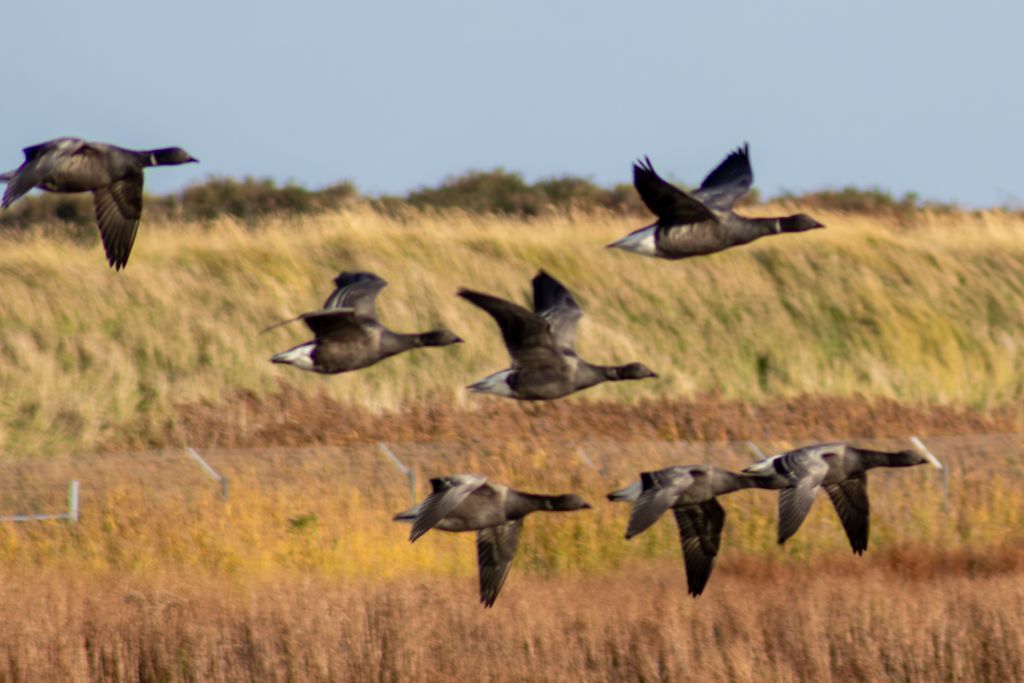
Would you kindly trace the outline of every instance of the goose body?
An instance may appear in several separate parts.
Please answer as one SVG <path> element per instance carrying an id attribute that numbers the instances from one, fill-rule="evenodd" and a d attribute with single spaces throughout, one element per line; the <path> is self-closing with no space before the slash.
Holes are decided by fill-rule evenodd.
<path id="1" fill-rule="evenodd" d="M 459 290 L 459 295 L 489 313 L 497 322 L 512 360 L 512 367 L 493 374 L 469 386 L 471 391 L 522 400 L 553 400 L 606 381 L 649 378 L 658 376 L 640 362 L 619 366 L 601 366 L 592 364 L 578 357 L 573 349 L 577 323 L 582 316 L 582 311 L 570 293 L 563 285 L 542 270 L 533 280 L 534 311 L 499 298 L 466 289 Z"/>
<path id="2" fill-rule="evenodd" d="M 651 257 L 678 259 L 709 254 L 753 241 L 762 237 L 785 232 L 800 232 L 824 226 L 805 214 L 768 218 L 747 218 L 732 211 L 735 204 L 752 187 L 753 175 L 749 160 L 749 149 L 746 144 L 731 153 L 704 180 L 696 191 L 686 192 L 666 182 L 654 169 L 648 158 L 634 164 L 634 184 L 643 201 L 657 217 L 657 222 L 633 232 L 608 246 Z"/>
<path id="3" fill-rule="evenodd" d="M 133 245 L 141 216 L 143 200 L 143 171 L 146 167 L 183 164 L 198 161 L 181 148 L 166 148 L 142 151 L 126 149 L 105 143 L 86 141 L 67 136 L 24 148 L 25 160 L 18 169 L 0 175 L 0 180 L 7 183 L 1 204 L 5 209 L 33 188 L 62 193 L 93 192 L 97 222 L 109 264 L 117 270 L 125 267 Z"/>
<path id="4" fill-rule="evenodd" d="M 431 479 L 432 493 L 426 500 L 394 517 L 395 521 L 411 523 L 410 542 L 414 542 L 432 528 L 452 532 L 476 531 L 477 535 L 480 599 L 487 608 L 493 605 L 504 583 L 516 552 L 524 518 L 535 511 L 571 511 L 591 508 L 576 494 L 542 495 L 525 493 L 501 484 L 491 483 L 483 475 L 463 474 Z"/>
<path id="5" fill-rule="evenodd" d="M 607 495 L 611 501 L 634 503 L 625 537 L 630 539 L 650 527 L 669 509 L 673 510 L 678 528 L 687 578 L 689 593 L 695 597 L 702 593 L 710 576 L 720 545 L 726 514 L 717 500 L 717 496 L 746 488 L 775 488 L 777 482 L 760 477 L 739 474 L 708 465 L 682 465 L 655 471 L 641 473 L 641 481 Z"/>
<path id="6" fill-rule="evenodd" d="M 844 443 L 827 443 L 807 446 L 765 459 L 744 469 L 744 473 L 770 481 L 772 488 L 780 488 L 778 541 L 781 545 L 796 532 L 806 517 L 819 491 L 824 488 L 835 508 L 854 553 L 861 554 L 867 549 L 869 532 L 869 505 L 866 474 L 869 469 L 880 467 L 903 467 L 924 464 L 930 461 L 915 451 L 888 452 L 857 448 Z"/>
<path id="7" fill-rule="evenodd" d="M 376 297 L 388 282 L 373 274 L 366 272 L 343 272 L 335 279 L 336 289 L 327 299 L 320 311 L 303 314 L 293 320 L 302 319 L 315 335 L 314 339 L 272 356 L 271 362 L 291 365 L 299 369 L 324 374 L 335 374 L 364 368 L 404 351 L 427 346 L 443 346 L 462 341 L 448 330 L 442 329 L 424 333 L 406 334 L 394 332 L 377 322 L 375 305 Z"/>

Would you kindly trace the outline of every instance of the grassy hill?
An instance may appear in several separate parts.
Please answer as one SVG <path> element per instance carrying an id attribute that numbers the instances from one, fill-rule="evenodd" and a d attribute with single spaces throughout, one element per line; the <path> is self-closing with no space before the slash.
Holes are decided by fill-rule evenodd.
<path id="1" fill-rule="evenodd" d="M 679 262 L 651 260 L 602 247 L 643 222 L 607 213 L 553 214 L 525 221 L 457 212 L 385 216 L 364 207 L 337 212 L 244 223 L 222 218 L 208 223 L 143 222 L 128 270 L 118 273 L 106 268 L 98 240 L 85 244 L 49 229 L 0 238 L 0 358 L 0 450 L 25 454 L 100 448 L 126 429 L 159 430 L 169 426 L 176 405 L 207 401 L 215 404 L 239 388 L 260 394 L 285 388 L 375 410 L 396 410 L 411 403 L 435 402 L 471 409 L 490 399 L 467 395 L 463 385 L 508 365 L 497 329 L 485 314 L 453 295 L 463 285 L 526 302 L 530 278 L 542 267 L 566 283 L 586 311 L 577 342 L 581 355 L 601 364 L 639 360 L 661 373 L 659 380 L 600 386 L 572 400 L 634 403 L 645 398 L 689 397 L 704 393 L 761 403 L 805 393 L 883 397 L 904 401 L 988 408 L 1021 399 L 1024 323 L 1024 220 L 1001 213 L 917 213 L 911 227 L 865 216 L 815 211 L 827 230 L 775 237 L 722 254 Z M 442 322 L 468 341 L 460 346 L 407 353 L 360 373 L 325 378 L 270 364 L 269 355 L 310 337 L 300 322 L 260 335 L 270 323 L 319 306 L 340 269 L 372 269 L 392 283 L 379 298 L 380 319 L 397 330 L 423 330 Z"/>
<path id="2" fill-rule="evenodd" d="M 119 274 L 106 268 L 97 240 L 46 228 L 0 238 L 0 453 L 42 457 L 0 458 L 0 512 L 60 511 L 67 480 L 81 480 L 82 521 L 0 525 L 0 636 L 7 653 L 0 678 L 195 680 L 372 678 L 474 676 L 481 657 L 510 663 L 497 678 L 580 677 L 601 680 L 680 678 L 698 671 L 721 680 L 877 679 L 882 677 L 1017 680 L 1020 676 L 1022 477 L 1019 434 L 929 438 L 937 433 L 1020 431 L 1024 220 L 1004 214 L 916 213 L 912 221 L 816 211 L 828 230 L 770 239 L 720 255 L 673 264 L 610 251 L 602 245 L 642 223 L 605 213 L 553 214 L 527 220 L 454 213 L 381 215 L 365 207 L 252 222 L 144 223 L 129 267 Z M 853 559 L 831 506 L 820 500 L 799 533 L 780 550 L 775 543 L 775 495 L 753 491 L 730 496 L 723 549 L 708 591 L 697 601 L 685 595 L 676 529 L 667 518 L 630 542 L 622 537 L 628 509 L 603 501 L 604 493 L 634 480 L 639 469 L 703 460 L 736 469 L 750 460 L 746 437 L 770 452 L 828 436 L 892 436 L 877 447 L 904 448 L 911 423 L 951 468 L 948 499 L 931 468 L 873 474 L 871 551 Z M 496 327 L 486 315 L 453 295 L 462 285 L 525 301 L 531 276 L 542 266 L 568 285 L 587 312 L 577 340 L 581 354 L 599 363 L 642 361 L 661 373 L 659 380 L 601 386 L 552 405 L 524 405 L 465 393 L 464 385 L 508 364 Z M 433 532 L 413 546 L 391 515 L 411 503 L 407 483 L 377 449 L 383 439 L 417 475 L 416 498 L 438 472 L 476 471 L 530 491 L 580 491 L 595 509 L 529 520 L 509 582 L 494 611 L 478 608 L 472 539 Z M 378 300 L 381 319 L 400 331 L 445 324 L 468 340 L 460 346 L 407 353 L 362 372 L 326 378 L 269 364 L 268 356 L 310 336 L 300 323 L 259 334 L 262 327 L 320 305 L 338 269 L 371 269 L 392 282 Z M 125 445 L 195 445 L 230 481 L 229 497 L 178 449 L 129 453 Z M 681 444 L 696 434 L 716 443 Z"/>

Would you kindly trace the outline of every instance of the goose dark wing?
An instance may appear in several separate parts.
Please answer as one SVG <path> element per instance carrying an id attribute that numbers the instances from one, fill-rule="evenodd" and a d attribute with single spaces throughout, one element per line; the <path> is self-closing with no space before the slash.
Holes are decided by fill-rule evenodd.
<path id="1" fill-rule="evenodd" d="M 854 554 L 861 554 L 867 549 L 869 532 L 869 501 L 867 493 L 867 477 L 861 476 L 847 479 L 837 484 L 829 484 L 824 487 L 834 505 L 852 548 Z"/>
<path id="2" fill-rule="evenodd" d="M 350 308 L 354 310 L 357 316 L 376 319 L 375 302 L 379 293 L 388 283 L 383 279 L 370 272 L 342 272 L 335 278 L 336 290 L 325 300 L 323 309 L 342 308 Z"/>
<path id="3" fill-rule="evenodd" d="M 109 264 L 118 271 L 126 265 L 134 243 L 142 211 L 143 191 L 143 177 L 141 171 L 93 191 L 95 212 L 99 229 Z"/>
<path id="4" fill-rule="evenodd" d="M 487 607 L 492 607 L 506 579 L 516 552 L 522 527 L 522 518 L 496 526 L 477 531 L 477 544 L 479 575 L 480 600 Z"/>
<path id="5" fill-rule="evenodd" d="M 357 318 L 353 310 L 348 308 L 333 308 L 335 309 L 305 313 L 298 317 L 306 323 L 317 339 L 337 334 L 342 331 L 357 329 L 362 330 L 363 326 Z"/>
<path id="6" fill-rule="evenodd" d="M 548 323 L 553 341 L 558 348 L 572 351 L 577 325 L 583 314 L 582 310 L 569 291 L 558 281 L 541 270 L 532 282 L 534 297 L 534 310 Z"/>
<path id="7" fill-rule="evenodd" d="M 778 543 L 782 544 L 798 530 L 810 509 L 820 488 L 820 480 L 812 477 L 803 477 L 795 486 L 779 490 L 779 514 Z"/>
<path id="8" fill-rule="evenodd" d="M 731 210 L 735 204 L 752 187 L 753 177 L 749 159 L 749 145 L 745 144 L 732 152 L 704 179 L 699 189 L 693 192 L 693 196 L 711 208 L 723 212 Z"/>
<path id="9" fill-rule="evenodd" d="M 701 595 L 712 571 L 715 558 L 720 547 L 722 529 L 724 528 L 725 512 L 715 498 L 703 503 L 674 508 L 674 511 L 679 532 L 688 585 L 688 592 L 694 596 Z"/>
<path id="10" fill-rule="evenodd" d="M 658 216 L 659 225 L 665 226 L 690 224 L 717 220 L 712 211 L 698 200 L 662 179 L 654 170 L 649 159 L 645 157 L 644 161 L 639 161 L 634 164 L 634 185 L 647 207 Z"/>
<path id="11" fill-rule="evenodd" d="M 692 477 L 687 473 L 672 473 L 668 470 L 641 473 L 641 492 L 633 506 L 625 537 L 629 539 L 644 531 L 656 522 L 664 512 L 674 505 L 681 490 L 685 490 L 692 482 Z"/>
<path id="12" fill-rule="evenodd" d="M 417 516 L 410 533 L 410 542 L 415 541 L 427 531 L 432 528 L 475 490 L 486 483 L 486 477 L 478 475 L 454 475 L 431 479 L 433 492 L 421 505 Z"/>
<path id="13" fill-rule="evenodd" d="M 489 313 L 499 326 L 506 347 L 513 358 L 529 355 L 529 351 L 538 347 L 554 348 L 555 344 L 548 324 L 543 317 L 535 314 L 523 307 L 502 299 L 470 290 L 460 289 L 458 295 Z"/>

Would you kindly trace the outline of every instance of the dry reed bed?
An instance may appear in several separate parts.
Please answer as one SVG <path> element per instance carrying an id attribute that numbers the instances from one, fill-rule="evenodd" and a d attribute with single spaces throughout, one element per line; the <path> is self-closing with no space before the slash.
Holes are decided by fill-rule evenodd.
<path id="1" fill-rule="evenodd" d="M 412 504 L 407 481 L 374 445 L 353 445 L 337 448 L 204 450 L 207 460 L 230 478 L 230 498 L 221 501 L 218 488 L 181 450 L 68 458 L 10 460 L 0 463 L 0 514 L 60 510 L 66 480 L 77 477 L 82 483 L 82 520 L 77 526 L 55 523 L 0 525 L 0 563 L 8 567 L 45 567 L 55 563 L 88 568 L 159 571 L 181 567 L 240 576 L 296 569 L 334 576 L 379 577 L 421 574 L 470 577 L 477 572 L 471 535 L 431 533 L 411 547 L 407 542 L 408 527 L 392 522 L 390 516 Z M 640 470 L 701 461 L 737 469 L 754 459 L 745 443 L 724 444 L 610 440 L 525 442 L 512 441 L 470 448 L 460 443 L 391 444 L 393 452 L 418 475 L 415 500 L 426 496 L 429 476 L 470 470 L 533 492 L 581 492 L 595 509 L 572 514 L 532 516 L 526 526 L 514 574 L 611 570 L 637 558 L 679 558 L 678 539 L 670 516 L 631 542 L 623 539 L 629 507 L 604 501 L 605 493 L 635 481 Z M 978 549 L 1021 540 L 1024 527 L 1024 473 L 1020 434 L 929 438 L 930 448 L 950 465 L 949 501 L 944 507 L 940 476 L 930 467 L 875 471 L 869 476 L 872 508 L 871 551 L 925 545 L 945 550 Z M 850 551 L 834 512 L 823 494 L 798 534 L 780 550 L 775 545 L 776 493 L 744 490 L 723 498 L 728 517 L 719 567 L 725 569 L 751 555 L 792 563 Z M 859 444 L 891 449 L 908 447 L 907 440 L 858 440 Z M 789 448 L 800 442 L 760 442 L 768 453 Z"/>
<path id="2" fill-rule="evenodd" d="M 1024 676 L 1024 577 L 1020 562 L 1010 572 L 976 576 L 919 574 L 913 570 L 835 557 L 826 563 L 803 567 L 752 566 L 748 576 L 720 575 L 712 592 L 696 600 L 686 596 L 679 567 L 669 563 L 629 567 L 614 575 L 552 578 L 513 576 L 495 608 L 485 611 L 476 602 L 471 580 L 441 581 L 411 578 L 367 583 L 290 573 L 267 580 L 228 581 L 200 573 L 179 572 L 133 575 L 5 572 L 0 579 L 0 648 L 0 679 L 7 681 L 74 680 L 125 681 L 471 681 L 572 680 L 605 681 L 699 680 L 706 681 L 1021 680 Z M 929 550 L 920 552 L 916 566 L 931 566 Z"/>
<path id="3" fill-rule="evenodd" d="M 0 360 L 0 449 L 33 454 L 99 449 L 128 430 L 156 438 L 174 427 L 176 404 L 220 401 L 238 389 L 264 394 L 284 382 L 308 397 L 319 395 L 378 411 L 431 402 L 462 407 L 478 405 L 461 387 L 507 363 L 499 336 L 488 317 L 452 295 L 458 286 L 472 286 L 522 301 L 535 269 L 546 267 L 569 285 L 589 313 L 579 337 L 580 353 L 599 362 L 643 361 L 663 375 L 656 381 L 594 388 L 588 399 L 632 403 L 644 398 L 680 398 L 708 392 L 755 402 L 808 393 L 886 397 L 908 402 L 995 407 L 1022 396 L 1024 328 L 1023 221 L 1004 214 L 920 216 L 911 230 L 862 216 L 821 213 L 828 230 L 778 237 L 712 257 L 675 264 L 605 250 L 602 245 L 642 221 L 606 214 L 554 215 L 528 221 L 454 213 L 386 218 L 363 208 L 309 217 L 269 219 L 249 226 L 223 219 L 210 224 L 145 223 L 128 269 L 118 274 L 105 268 L 100 250 L 45 236 L 3 237 L 4 259 L 0 269 Z M 380 299 L 382 321 L 404 331 L 444 323 L 469 341 L 457 347 L 406 354 L 360 373 L 331 379 L 306 375 L 267 363 L 270 354 L 308 337 L 299 325 L 259 336 L 263 326 L 319 304 L 340 268 L 374 269 L 393 283 Z"/>

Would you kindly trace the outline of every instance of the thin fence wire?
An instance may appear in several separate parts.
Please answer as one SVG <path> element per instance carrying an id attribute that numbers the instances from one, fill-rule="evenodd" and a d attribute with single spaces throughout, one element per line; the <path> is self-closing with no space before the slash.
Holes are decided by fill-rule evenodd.
<path id="1" fill-rule="evenodd" d="M 334 481 L 339 487 L 352 486 L 402 492 L 406 498 L 425 495 L 429 477 L 458 472 L 499 473 L 514 486 L 516 472 L 505 465 L 502 449 L 467 451 L 463 444 L 439 442 L 365 444 L 331 447 L 244 449 L 197 449 L 197 453 L 211 470 L 207 471 L 184 449 L 108 454 L 74 455 L 42 459 L 12 458 L 0 459 L 0 513 L 63 502 L 68 480 L 80 480 L 85 507 L 89 496 L 106 489 L 132 487 L 142 488 L 154 498 L 225 493 L 209 471 L 241 488 L 274 484 Z M 677 464 L 708 463 L 737 470 L 756 460 L 756 450 L 770 456 L 808 443 L 799 441 L 723 442 L 631 441 L 592 439 L 544 446 L 546 464 L 606 481 L 610 488 L 636 480 L 639 472 Z M 1012 433 L 923 438 L 924 444 L 946 464 L 951 496 L 989 485 L 994 479 L 1024 481 L 1024 435 Z M 860 446 L 891 450 L 912 448 L 909 435 L 905 438 L 853 440 Z M 923 467 L 916 477 L 933 489 L 941 486 L 941 478 Z M 872 478 L 872 489 L 884 489 L 889 478 Z"/>

